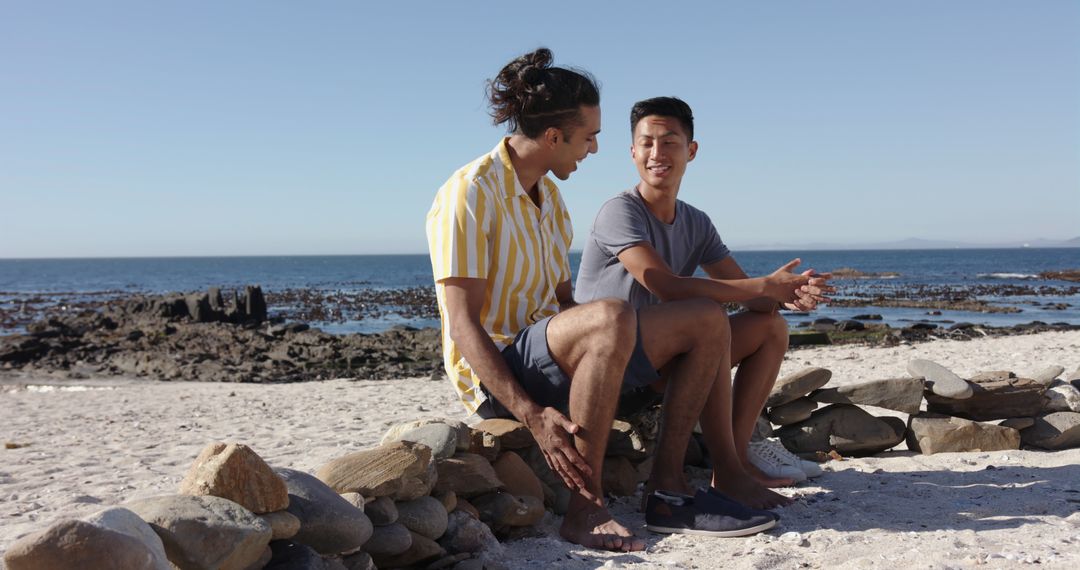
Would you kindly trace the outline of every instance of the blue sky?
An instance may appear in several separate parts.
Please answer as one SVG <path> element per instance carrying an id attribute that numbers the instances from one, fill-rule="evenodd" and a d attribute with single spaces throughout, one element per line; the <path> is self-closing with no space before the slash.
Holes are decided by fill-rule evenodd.
<path id="1" fill-rule="evenodd" d="M 1068 239 L 1080 233 L 1080 3 L 1061 0 L 1034 1 L 881 2 L 864 1 L 647 3 L 521 2 L 494 9 L 491 2 L 11 2 L 0 11 L 0 257 L 417 253 L 426 251 L 422 222 L 435 191 L 454 169 L 492 148 L 504 131 L 489 124 L 483 83 L 511 58 L 542 45 L 552 48 L 557 63 L 585 67 L 601 81 L 603 121 L 600 148 L 562 188 L 574 221 L 578 249 L 601 202 L 637 182 L 629 154 L 628 110 L 636 99 L 675 94 L 694 106 L 700 151 L 685 177 L 681 197 L 709 212 L 730 246 L 822 242 L 855 244 L 917 237 L 987 243 L 1038 238 Z"/>

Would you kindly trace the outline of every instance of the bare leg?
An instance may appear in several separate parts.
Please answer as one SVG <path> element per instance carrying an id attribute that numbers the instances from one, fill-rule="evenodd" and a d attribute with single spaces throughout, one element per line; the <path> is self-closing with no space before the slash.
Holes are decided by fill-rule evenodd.
<path id="1" fill-rule="evenodd" d="M 739 367 L 735 375 L 733 393 L 733 417 L 732 422 L 735 445 L 744 468 L 763 477 L 762 473 L 749 463 L 748 446 L 757 419 L 774 385 L 788 345 L 788 329 L 784 318 L 777 314 L 747 312 L 731 317 L 731 326 L 733 331 L 732 358 Z"/>
<path id="2" fill-rule="evenodd" d="M 576 447 L 593 471 L 586 481 L 587 490 L 596 498 L 592 501 L 577 493 L 573 494 L 559 533 L 567 540 L 587 547 L 611 550 L 632 551 L 644 549 L 644 541 L 613 519 L 603 503 L 603 492 L 601 482 L 603 461 L 625 369 L 636 340 L 636 314 L 625 302 L 605 300 L 573 308 L 554 317 L 549 324 L 547 334 L 549 349 L 554 360 L 572 378 L 569 403 L 570 419 L 580 427 L 574 439 Z"/>

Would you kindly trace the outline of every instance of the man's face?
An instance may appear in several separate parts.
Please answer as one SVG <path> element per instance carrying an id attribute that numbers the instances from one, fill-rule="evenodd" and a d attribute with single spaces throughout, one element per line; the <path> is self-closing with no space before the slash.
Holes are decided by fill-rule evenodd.
<path id="1" fill-rule="evenodd" d="M 572 129 L 563 130 L 560 134 L 554 150 L 554 154 L 550 170 L 559 180 L 567 180 L 572 172 L 577 169 L 577 165 L 589 155 L 598 151 L 597 137 L 601 127 L 601 115 L 599 106 L 582 106 L 579 111 L 583 124 Z"/>
<path id="2" fill-rule="evenodd" d="M 696 156 L 697 143 L 689 140 L 679 120 L 673 117 L 650 115 L 641 119 L 634 128 L 631 154 L 642 181 L 655 189 L 677 190 L 688 164 Z"/>

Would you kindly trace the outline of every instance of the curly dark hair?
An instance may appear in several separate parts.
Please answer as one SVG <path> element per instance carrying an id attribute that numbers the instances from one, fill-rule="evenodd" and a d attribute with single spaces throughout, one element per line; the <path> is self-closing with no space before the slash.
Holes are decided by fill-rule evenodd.
<path id="1" fill-rule="evenodd" d="M 568 131 L 581 124 L 580 106 L 599 106 L 599 91 L 595 79 L 585 71 L 552 66 L 553 54 L 548 48 L 540 48 L 515 59 L 506 65 L 493 80 L 488 82 L 487 88 L 492 117 L 495 124 L 507 123 L 509 131 L 534 138 L 551 126 Z"/>
<path id="2" fill-rule="evenodd" d="M 675 97 L 657 97 L 637 102 L 633 105 L 630 116 L 631 132 L 632 134 L 638 122 L 645 117 L 652 115 L 675 118 L 680 122 L 689 141 L 693 141 L 694 130 L 692 110 L 687 103 Z"/>

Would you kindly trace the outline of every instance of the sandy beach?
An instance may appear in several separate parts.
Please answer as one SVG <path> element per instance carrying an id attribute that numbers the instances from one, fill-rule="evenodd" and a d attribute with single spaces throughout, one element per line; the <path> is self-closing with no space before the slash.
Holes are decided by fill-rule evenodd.
<path id="1" fill-rule="evenodd" d="M 127 500 L 174 492 L 190 463 L 204 446 L 212 441 L 245 442 L 272 465 L 310 470 L 345 453 L 375 445 L 391 425 L 420 417 L 464 417 L 447 381 L 421 378 L 368 381 L 337 380 L 275 385 L 208 383 L 110 379 L 60 381 L 44 376 L 8 377 L 0 387 L 0 414 L 5 447 L 0 468 L 0 552 L 21 536 L 44 528 L 58 518 L 82 516 Z M 635 497 L 615 500 L 612 511 L 648 540 L 643 553 L 611 554 L 587 550 L 561 541 L 555 532 L 560 519 L 549 513 L 534 535 L 506 542 L 510 568 L 825 568 L 867 568 L 907 566 L 913 568 L 1010 568 L 1033 563 L 1045 568 L 1080 568 L 1080 448 L 1059 452 L 1026 451 L 916 455 L 901 448 L 876 457 L 828 462 L 824 476 L 782 492 L 798 498 L 794 505 L 781 510 L 781 525 L 765 534 L 735 540 L 645 533 Z M 964 376 L 983 370 L 1011 370 L 1021 375 L 1058 363 L 1070 372 L 1080 367 L 1080 331 L 963 341 L 944 340 L 885 348 L 853 346 L 820 347 L 789 352 L 781 374 L 812 365 L 833 370 L 832 385 L 903 376 L 908 359 L 928 357 Z M 880 409 L 879 414 L 904 415 Z"/>

